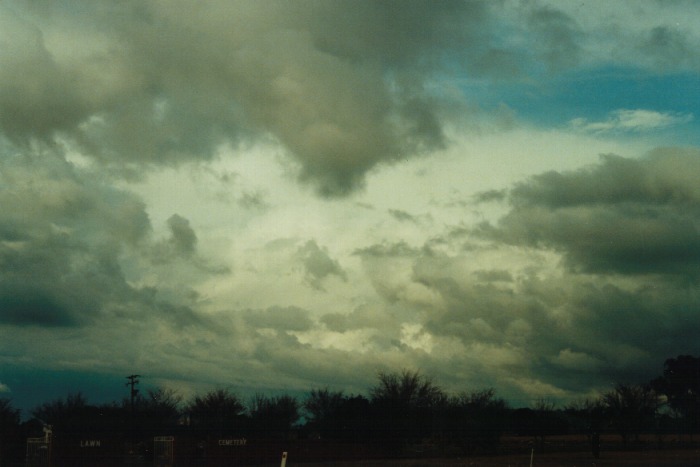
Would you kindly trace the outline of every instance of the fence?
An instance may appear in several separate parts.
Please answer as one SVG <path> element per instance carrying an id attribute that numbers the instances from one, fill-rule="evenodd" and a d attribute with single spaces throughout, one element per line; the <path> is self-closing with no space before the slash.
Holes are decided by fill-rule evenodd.
<path id="1" fill-rule="evenodd" d="M 50 438 L 46 437 L 42 437 L 38 438 L 27 438 L 26 467 L 50 467 Z"/>

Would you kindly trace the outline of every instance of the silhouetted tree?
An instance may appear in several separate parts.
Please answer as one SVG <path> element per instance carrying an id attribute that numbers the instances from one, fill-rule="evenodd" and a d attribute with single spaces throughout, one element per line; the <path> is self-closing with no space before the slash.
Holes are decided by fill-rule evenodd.
<path id="1" fill-rule="evenodd" d="M 505 427 L 505 416 L 507 409 L 507 403 L 502 399 L 496 397 L 495 389 L 491 388 L 470 393 L 464 392 L 450 398 L 447 404 L 442 408 L 439 426 L 443 437 L 448 444 L 458 446 L 464 454 L 470 455 L 477 451 L 492 452 L 497 448 L 502 433 Z"/>
<path id="2" fill-rule="evenodd" d="M 310 430 L 318 433 L 322 439 L 352 441 L 361 441 L 369 438 L 368 430 L 371 423 L 370 403 L 368 399 L 360 395 L 345 396 L 341 391 L 334 392 L 327 389 L 313 389 L 304 403 L 304 409 L 308 419 L 307 426 Z"/>
<path id="3" fill-rule="evenodd" d="M 436 408 L 446 404 L 447 397 L 441 388 L 434 384 L 432 380 L 415 371 L 403 370 L 400 374 L 394 373 L 379 373 L 379 383 L 370 389 L 370 393 L 373 412 L 376 418 L 375 422 L 380 431 L 380 435 L 397 447 L 406 442 L 413 442 L 431 434 Z"/>
<path id="4" fill-rule="evenodd" d="M 43 403 L 31 410 L 31 415 L 47 424 L 57 427 L 73 426 L 84 418 L 86 412 L 90 411 L 87 400 L 82 393 L 78 392 L 69 395 L 65 399 L 59 398 L 52 401 Z"/>
<path id="5" fill-rule="evenodd" d="M 134 400 L 135 424 L 141 432 L 146 432 L 156 436 L 156 432 L 165 431 L 177 425 L 183 398 L 178 392 L 172 389 L 159 387 L 160 388 L 149 389 L 145 395 L 139 393 Z M 130 410 L 130 399 L 124 399 L 122 406 L 125 411 Z"/>
<path id="6" fill-rule="evenodd" d="M 605 428 L 605 407 L 601 398 L 595 399 L 585 399 L 571 402 L 564 407 L 564 414 L 567 418 L 567 423 L 571 432 L 578 433 L 592 434 L 594 432 L 599 433 Z"/>
<path id="7" fill-rule="evenodd" d="M 253 428 L 259 433 L 271 437 L 286 437 L 300 418 L 299 405 L 297 399 L 291 396 L 287 395 L 269 397 L 257 393 L 252 399 L 249 406 L 249 412 Z"/>
<path id="8" fill-rule="evenodd" d="M 6 429 L 13 429 L 19 426 L 20 422 L 20 410 L 12 407 L 11 400 L 7 398 L 0 398 L 0 433 L 6 433 Z"/>
<path id="9" fill-rule="evenodd" d="M 666 396 L 669 406 L 682 417 L 686 427 L 691 433 L 697 431 L 700 427 L 700 359 L 689 355 L 679 355 L 678 357 L 667 359 L 664 364 L 663 375 L 649 383 L 658 392 Z"/>
<path id="10" fill-rule="evenodd" d="M 0 465 L 16 465 L 21 459 L 23 452 L 23 441 L 20 429 L 20 410 L 13 408 L 10 399 L 4 398 L 0 398 Z"/>
<path id="11" fill-rule="evenodd" d="M 243 431 L 247 426 L 247 420 L 244 414 L 245 410 L 245 406 L 237 396 L 224 389 L 216 389 L 205 394 L 204 396 L 196 395 L 188 402 L 184 410 L 189 417 L 191 425 L 196 429 L 201 430 L 215 430 L 221 433 L 228 432 L 234 433 Z"/>
<path id="12" fill-rule="evenodd" d="M 307 419 L 307 428 L 314 430 L 323 438 L 335 438 L 340 427 L 341 421 L 339 418 L 339 414 L 345 401 L 345 398 L 342 391 L 331 391 L 327 388 L 321 389 L 312 389 L 303 404 L 303 408 Z"/>
<path id="13" fill-rule="evenodd" d="M 128 413 L 116 404 L 91 405 L 80 392 L 68 395 L 65 399 L 58 399 L 42 404 L 31 411 L 33 417 L 53 427 L 54 432 L 72 436 L 89 433 L 93 434 L 106 432 L 123 434 L 127 431 L 128 423 Z"/>
<path id="14" fill-rule="evenodd" d="M 370 424 L 373 422 L 371 412 L 371 403 L 367 398 L 361 395 L 352 395 L 345 398 L 338 412 L 339 428 L 339 439 L 350 441 L 366 441 L 371 438 Z"/>
<path id="15" fill-rule="evenodd" d="M 552 401 L 545 399 L 538 399 L 533 405 L 532 409 L 534 434 L 538 450 L 542 453 L 545 449 L 545 440 L 547 436 L 565 434 L 568 428 L 566 423 L 560 412 L 556 409 L 556 405 Z"/>
<path id="16" fill-rule="evenodd" d="M 510 415 L 510 422 L 512 430 L 516 433 L 525 436 L 532 436 L 537 450 L 541 452 L 545 449 L 545 440 L 547 436 L 566 433 L 568 429 L 565 417 L 561 411 L 557 409 L 554 403 L 546 399 L 541 399 L 534 402 L 530 408 L 521 408 L 513 410 Z"/>
<path id="17" fill-rule="evenodd" d="M 637 441 L 641 432 L 652 429 L 655 416 L 660 405 L 660 400 L 658 394 L 648 386 L 618 384 L 615 389 L 602 394 L 602 401 L 614 427 L 622 437 L 623 443 L 627 443 L 630 435 L 634 436 Z"/>

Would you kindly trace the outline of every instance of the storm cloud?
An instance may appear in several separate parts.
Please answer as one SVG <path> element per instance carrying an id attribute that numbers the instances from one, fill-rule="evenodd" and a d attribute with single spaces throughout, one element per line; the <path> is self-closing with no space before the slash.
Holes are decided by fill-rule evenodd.
<path id="1" fill-rule="evenodd" d="M 365 173 L 377 164 L 445 145 L 442 98 L 425 90 L 426 81 L 450 52 L 458 60 L 465 45 L 469 45 L 477 25 L 487 21 L 487 8 L 480 2 L 447 1 L 434 6 L 421 2 L 261 2 L 244 1 L 232 3 L 213 1 L 193 6 L 189 1 L 166 5 L 138 1 L 119 6 L 104 1 L 83 6 L 53 5 L 39 11 L 13 4 L 3 6 L 3 53 L 0 59 L 0 127 L 11 140 L 22 145 L 33 139 L 68 144 L 107 167 L 133 174 L 136 169 L 197 159 L 212 159 L 221 144 L 238 144 L 269 136 L 284 145 L 299 164 L 298 178 L 313 183 L 323 195 L 342 195 L 361 185 Z M 64 25 L 75 29 L 75 36 L 62 35 L 58 29 Z"/>
<path id="2" fill-rule="evenodd" d="M 536 176 L 510 190 L 509 201 L 513 208 L 496 226 L 486 225 L 481 228 L 483 234 L 509 243 L 554 249 L 562 253 L 569 268 L 586 272 L 634 274 L 655 273 L 696 277 L 700 250 L 700 233 L 697 228 L 700 214 L 700 192 L 695 181 L 695 175 L 700 172 L 700 154 L 696 150 L 660 149 L 639 160 L 610 155 L 602 157 L 601 164 L 571 173 L 550 172 Z"/>
<path id="3" fill-rule="evenodd" d="M 527 22 L 508 31 L 496 22 L 501 7 L 490 2 L 449 0 L 433 4 L 421 1 L 329 1 L 320 3 L 305 0 L 297 2 L 211 1 L 193 5 L 185 0 L 166 5 L 135 1 L 117 5 L 109 2 L 45 4 L 33 8 L 10 2 L 2 6 L 0 70 L 0 128 L 14 143 L 24 145 L 34 140 L 65 145 L 108 168 L 116 175 L 138 176 L 141 170 L 193 160 L 213 160 L 222 145 L 241 147 L 268 138 L 280 143 L 296 163 L 298 180 L 312 184 L 324 196 L 346 195 L 364 184 L 364 176 L 374 167 L 447 146 L 445 128 L 458 110 L 463 116 L 468 102 L 456 88 L 436 88 L 429 83 L 452 76 L 462 67 L 474 78 L 523 79 L 528 69 L 541 63 L 554 70 L 567 70 L 578 64 L 588 38 L 572 14 L 548 5 L 521 6 Z M 664 27 L 650 30 L 646 48 L 680 48 L 687 39 L 685 33 Z M 522 49 L 516 38 L 522 33 L 531 37 L 535 50 Z M 671 56 L 688 56 L 682 48 Z"/>
<path id="4" fill-rule="evenodd" d="M 302 390 L 326 386 L 359 393 L 371 386 L 378 371 L 418 368 L 452 391 L 494 387 L 517 406 L 545 397 L 564 402 L 607 388 L 611 382 L 641 382 L 657 375 L 664 358 L 700 352 L 696 339 L 700 248 L 700 126 L 693 103 L 699 100 L 698 6 L 689 2 L 494 2 L 475 0 L 180 1 L 164 2 L 128 1 L 0 3 L 0 362 L 4 367 L 28 369 L 0 375 L 18 398 L 42 376 L 70 370 L 102 381 L 135 372 L 185 393 L 232 385 L 243 390 Z"/>

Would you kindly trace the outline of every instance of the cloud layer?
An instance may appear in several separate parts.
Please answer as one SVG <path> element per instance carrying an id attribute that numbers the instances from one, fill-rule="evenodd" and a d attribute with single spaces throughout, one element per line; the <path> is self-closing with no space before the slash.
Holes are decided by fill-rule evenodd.
<path id="1" fill-rule="evenodd" d="M 0 217 L 0 390 L 19 398 L 35 376 L 64 370 L 93 375 L 148 374 L 154 384 L 170 384 L 186 393 L 220 384 L 255 390 L 306 390 L 319 385 L 364 392 L 380 370 L 422 369 L 452 390 L 495 387 L 512 401 L 526 405 L 542 396 L 567 401 L 618 382 L 637 382 L 657 375 L 664 358 L 700 351 L 696 341 L 700 244 L 700 157 L 696 111 L 700 8 L 691 2 L 672 3 L 457 1 L 270 1 L 130 2 L 0 3 Z"/>

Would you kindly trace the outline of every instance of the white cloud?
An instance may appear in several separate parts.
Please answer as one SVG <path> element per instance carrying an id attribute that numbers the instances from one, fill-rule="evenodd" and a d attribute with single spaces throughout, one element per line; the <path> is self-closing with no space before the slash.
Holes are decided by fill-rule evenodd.
<path id="1" fill-rule="evenodd" d="M 652 131 L 687 123 L 693 120 L 693 115 L 689 114 L 669 112 L 659 112 L 651 110 L 639 109 L 630 110 L 628 109 L 619 109 L 609 113 L 606 119 L 599 121 L 591 121 L 585 118 L 577 118 L 570 121 L 570 125 L 574 130 L 595 133 L 622 132 L 641 132 Z"/>

